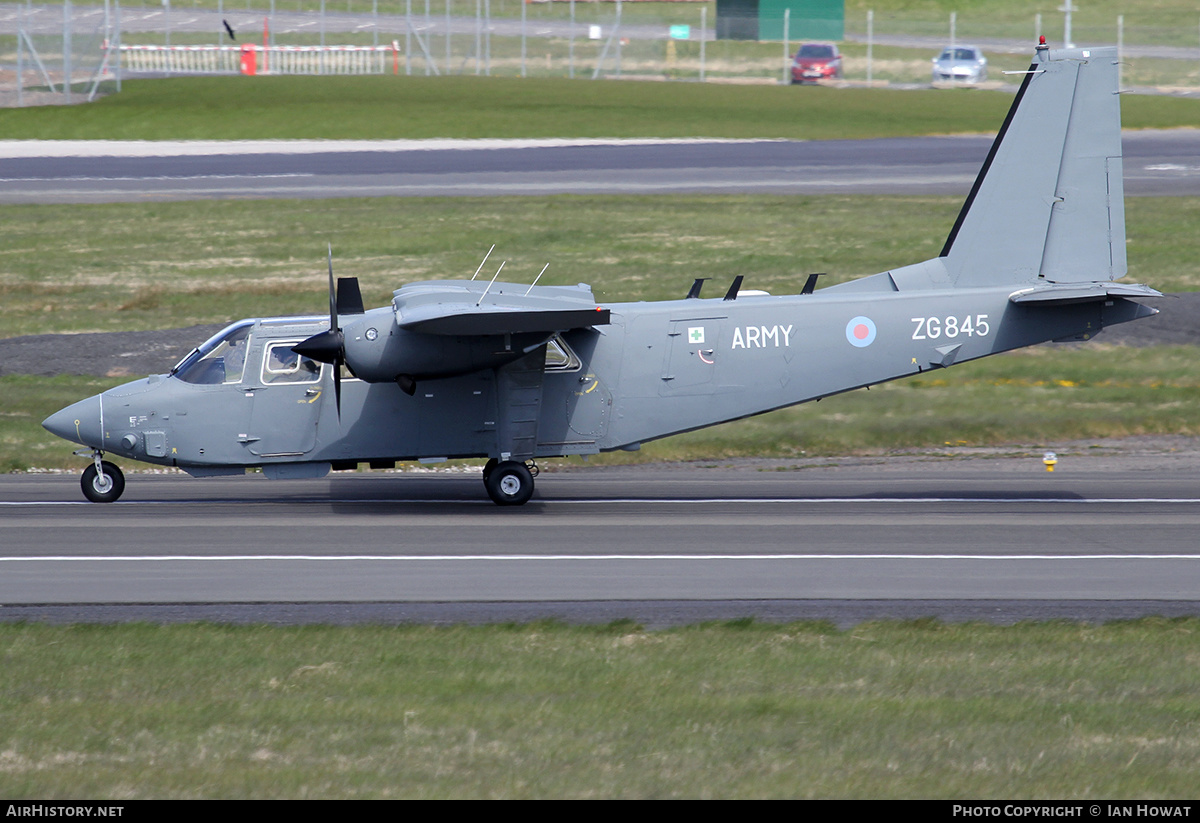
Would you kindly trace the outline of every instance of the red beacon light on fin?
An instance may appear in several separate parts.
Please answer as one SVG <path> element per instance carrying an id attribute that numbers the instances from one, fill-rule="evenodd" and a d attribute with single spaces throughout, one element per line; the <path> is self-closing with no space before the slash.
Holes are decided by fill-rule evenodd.
<path id="1" fill-rule="evenodd" d="M 1045 35 L 1039 35 L 1039 41 L 1037 46 L 1037 50 L 1047 50 L 1048 48 Z"/>

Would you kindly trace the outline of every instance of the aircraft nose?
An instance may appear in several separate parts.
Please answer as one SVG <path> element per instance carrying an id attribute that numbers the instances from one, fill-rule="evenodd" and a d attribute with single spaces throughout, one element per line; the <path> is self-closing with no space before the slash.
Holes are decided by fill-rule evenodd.
<path id="1" fill-rule="evenodd" d="M 68 406 L 45 419 L 42 424 L 49 432 L 67 440 L 98 448 L 102 446 L 102 424 L 101 397 L 97 395 Z"/>

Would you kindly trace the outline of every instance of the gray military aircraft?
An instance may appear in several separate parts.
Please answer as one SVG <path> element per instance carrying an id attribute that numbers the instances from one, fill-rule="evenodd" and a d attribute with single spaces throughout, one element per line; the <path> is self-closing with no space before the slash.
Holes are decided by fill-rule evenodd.
<path id="1" fill-rule="evenodd" d="M 250 319 L 234 323 L 185 357 L 170 373 L 128 383 L 70 406 L 45 420 L 47 430 L 88 448 L 77 453 L 93 459 L 82 478 L 83 493 L 94 502 L 116 501 L 124 489 L 123 475 L 104 453 L 181 469 L 195 476 L 238 474 L 253 466 L 272 478 L 310 478 L 360 465 L 382 467 L 413 459 L 486 458 L 484 486 L 497 505 L 521 505 L 532 495 L 537 458 L 638 449 L 641 443 L 1050 340 L 1086 340 L 1105 327 L 1157 313 L 1130 298 L 1158 296 L 1152 288 L 1113 282 L 1126 273 L 1120 120 L 1115 48 L 1051 50 L 1042 44 L 1022 77 L 1019 91 L 939 256 L 817 291 L 811 275 L 799 294 L 780 296 L 742 290 L 740 274 L 722 297 L 701 298 L 699 280 L 683 300 L 598 305 L 589 286 L 561 287 L 478 280 L 418 282 L 399 288 L 390 306 L 365 311 L 356 279 L 341 279 L 335 289 L 330 259 L 330 317 Z"/>

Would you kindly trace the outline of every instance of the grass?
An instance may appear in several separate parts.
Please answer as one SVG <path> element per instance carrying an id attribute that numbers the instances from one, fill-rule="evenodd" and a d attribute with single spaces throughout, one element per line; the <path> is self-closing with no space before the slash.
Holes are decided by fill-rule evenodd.
<path id="1" fill-rule="evenodd" d="M 1036 348 L 989 358 L 928 376 L 896 382 L 675 437 L 643 447 L 636 457 L 621 453 L 620 462 L 731 457 L 787 457 L 856 454 L 906 448 L 939 448 L 944 445 L 973 446 L 1059 444 L 1070 441 L 1158 434 L 1200 435 L 1200 413 L 1191 411 L 1200 401 L 1200 380 L 1196 376 L 1197 348 L 1189 346 L 1115 350 L 1101 342 L 1075 350 Z"/>
<path id="2" fill-rule="evenodd" d="M 551 264 L 542 281 L 549 284 L 591 283 L 603 301 L 659 299 L 683 295 L 694 276 L 711 276 L 722 282 L 743 271 L 756 289 L 796 290 L 804 270 L 829 271 L 839 280 L 936 255 L 958 206 L 950 197 L 883 200 L 861 197 L 562 197 L 300 200 L 0 207 L 7 234 L 0 250 L 0 293 L 4 296 L 7 334 L 168 328 L 254 316 L 325 311 L 324 244 L 332 242 L 338 274 L 359 276 L 368 305 L 384 305 L 402 283 L 446 276 L 470 276 L 492 242 L 500 260 L 508 259 L 505 277 L 532 279 L 547 261 Z M 1188 219 L 1189 211 L 1158 210 L 1151 201 L 1154 229 L 1165 234 Z M 1182 231 L 1170 245 L 1147 244 L 1149 254 L 1177 248 L 1183 275 L 1193 236 Z M 1171 270 L 1156 258 L 1146 262 L 1161 274 Z"/>
<path id="3" fill-rule="evenodd" d="M 123 91 L 84 106 L 47 106 L 0 110 L 0 139 L 359 139 L 594 137 L 689 137 L 821 139 L 920 135 L 934 133 L 994 133 L 1011 103 L 1011 95 L 997 92 L 954 93 L 941 90 L 832 89 L 675 83 L 597 83 L 548 78 L 478 77 L 197 77 L 125 82 Z M 1127 128 L 1173 128 L 1200 124 L 1200 100 L 1173 97 L 1127 96 L 1123 98 L 1123 122 Z"/>
<path id="4" fill-rule="evenodd" d="M 480 198 L 399 198 L 0 206 L 6 236 L 0 248 L 0 296 L 5 301 L 5 334 L 156 329 L 230 321 L 239 317 L 324 312 L 325 242 L 332 243 L 338 275 L 360 277 L 367 305 L 384 305 L 404 282 L 470 275 L 493 242 L 498 260 L 509 260 L 504 276 L 529 281 L 549 262 L 543 284 L 590 283 L 603 302 L 668 299 L 683 295 L 695 277 L 714 277 L 716 289 L 743 272 L 750 287 L 785 293 L 797 291 L 807 271 L 827 271 L 830 284 L 936 256 L 961 204 L 953 197 L 715 195 L 711 196 L 568 196 Z M 1200 291 L 1200 242 L 1192 228 L 1200 219 L 1200 198 L 1129 198 L 1126 203 L 1130 277 L 1165 291 Z"/>
<path id="5" fill-rule="evenodd" d="M 1019 799 L 1032 798 L 1175 798 L 1192 796 L 1200 741 L 1200 708 L 1193 673 L 1200 656 L 1200 621 L 1148 619 L 1100 626 L 1048 623 L 1000 627 L 927 621 L 862 624 L 847 632 L 822 623 L 771 625 L 743 621 L 648 633 L 628 621 L 589 629 L 542 623 L 527 626 L 457 627 L 76 626 L 2 625 L 0 631 L 0 792 L 5 798 L 527 798 L 822 797 Z"/>
<path id="6" fill-rule="evenodd" d="M 53 412 L 79 400 L 126 382 L 128 378 L 107 378 L 72 376 L 41 377 L 26 375 L 8 375 L 0 377 L 0 391 L 4 399 L 0 407 L 0 472 L 22 471 L 32 467 L 47 468 L 67 468 L 81 471 L 85 464 L 78 458 L 72 456 L 73 447 L 42 429 L 40 422 Z"/>

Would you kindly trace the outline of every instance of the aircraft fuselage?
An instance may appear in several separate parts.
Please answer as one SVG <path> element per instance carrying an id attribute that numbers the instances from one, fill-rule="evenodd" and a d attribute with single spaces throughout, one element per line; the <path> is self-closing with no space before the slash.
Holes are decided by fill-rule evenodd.
<path id="1" fill-rule="evenodd" d="M 546 364 L 537 414 L 535 457 L 550 457 L 636 447 L 643 442 L 1053 339 L 1087 339 L 1109 323 L 1126 321 L 1149 311 L 1126 299 L 1050 307 L 1028 307 L 1010 302 L 1012 287 L 934 292 L 844 295 L 836 287 L 807 295 L 698 299 L 611 305 L 608 325 L 567 331 L 558 338 L 565 354 Z M 332 365 L 283 361 L 291 346 L 324 329 L 324 319 L 282 318 L 250 322 L 240 375 L 199 383 L 164 374 L 125 384 L 62 410 L 46 422 L 50 431 L 86 446 L 148 463 L 179 467 L 199 475 L 232 472 L 259 465 L 280 476 L 310 476 L 355 464 L 436 458 L 500 457 L 497 369 L 485 367 L 459 376 L 420 380 L 412 397 L 392 383 L 343 378 L 340 415 L 332 402 Z M 491 349 L 504 361 L 504 336 L 471 340 L 485 361 Z"/>

